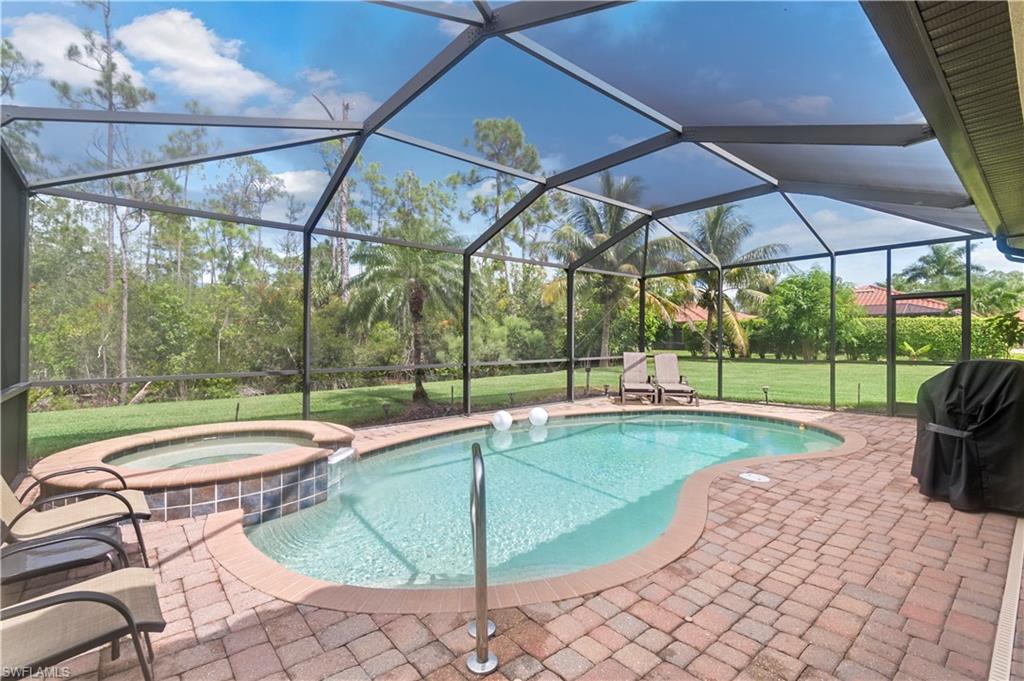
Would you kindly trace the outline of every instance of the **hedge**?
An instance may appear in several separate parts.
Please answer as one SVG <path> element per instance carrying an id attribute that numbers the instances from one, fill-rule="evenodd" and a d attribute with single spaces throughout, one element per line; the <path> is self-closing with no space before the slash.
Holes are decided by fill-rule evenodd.
<path id="1" fill-rule="evenodd" d="M 959 359 L 961 347 L 961 317 L 898 317 L 897 322 L 897 357 L 910 358 L 910 352 L 903 346 L 904 341 L 916 351 L 928 348 L 919 357 L 933 361 L 955 361 Z M 1007 328 L 1007 319 L 1003 317 L 974 318 L 972 326 L 972 356 L 978 358 L 1003 358 L 1008 356 L 1019 329 Z M 863 359 L 878 361 L 886 357 L 886 319 L 882 317 L 858 318 L 858 326 L 849 341 L 840 345 L 837 351 L 852 360 Z M 747 334 L 751 357 L 793 358 L 796 344 L 793 340 L 772 338 L 764 319 L 754 318 L 740 322 Z M 703 336 L 706 323 L 701 321 L 691 326 L 680 326 L 677 341 L 683 349 L 696 356 L 703 353 Z M 730 356 L 737 356 L 736 348 L 727 340 L 727 351 Z M 827 348 L 823 347 L 818 349 L 823 358 L 827 356 Z"/>

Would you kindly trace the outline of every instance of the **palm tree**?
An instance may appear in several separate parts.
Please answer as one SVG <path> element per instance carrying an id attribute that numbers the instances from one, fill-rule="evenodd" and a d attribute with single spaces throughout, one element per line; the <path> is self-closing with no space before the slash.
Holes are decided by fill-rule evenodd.
<path id="1" fill-rule="evenodd" d="M 948 290 L 962 288 L 964 279 L 965 246 L 957 246 L 950 244 L 935 244 L 916 261 L 902 270 L 897 277 L 900 283 L 923 285 L 930 290 Z M 984 268 L 978 265 L 972 265 L 972 272 L 976 274 L 983 272 Z"/>
<path id="2" fill-rule="evenodd" d="M 570 262 L 584 255 L 627 228 L 635 219 L 629 211 L 616 205 L 593 202 L 578 197 L 574 202 L 569 217 L 569 222 L 554 232 L 548 246 L 551 252 L 564 262 Z M 639 284 L 637 278 L 595 274 L 589 292 L 602 309 L 601 322 L 600 357 L 609 356 L 610 328 L 615 312 L 626 307 L 639 296 Z M 642 275 L 644 268 L 644 232 L 638 229 L 634 236 L 625 239 L 614 247 L 603 252 L 594 266 L 603 270 Z M 640 179 L 633 177 L 615 178 L 609 171 L 600 175 L 600 194 L 627 204 L 638 204 L 643 189 Z M 679 307 L 676 303 L 647 289 L 645 304 L 670 323 Z M 680 243 L 672 237 L 649 240 L 647 248 L 647 259 L 668 257 L 673 251 L 678 252 Z M 566 279 L 562 277 L 551 281 L 542 292 L 542 299 L 547 305 L 565 296 Z"/>
<path id="3" fill-rule="evenodd" d="M 752 263 L 777 257 L 788 252 L 788 246 L 780 243 L 768 243 L 742 252 L 743 244 L 754 230 L 754 225 L 741 215 L 737 204 L 726 204 L 704 210 L 694 218 L 691 227 L 691 235 L 699 247 L 724 265 Z M 731 268 L 725 272 L 724 289 L 733 295 L 726 295 L 722 301 L 723 329 L 743 356 L 748 352 L 747 337 L 736 316 L 736 304 L 755 309 L 768 296 L 767 291 L 775 282 L 775 271 L 765 266 L 752 266 Z M 710 355 L 712 324 L 720 303 L 718 295 L 718 273 L 715 269 L 697 273 L 694 281 L 699 305 L 707 311 L 707 320 L 703 349 L 705 359 Z"/>
<path id="4" fill-rule="evenodd" d="M 414 401 L 427 400 L 427 395 L 423 381 L 425 372 L 421 367 L 424 347 L 423 330 L 427 301 L 438 304 L 454 315 L 458 314 L 462 279 L 461 260 L 456 257 L 419 248 L 372 244 L 363 241 L 355 250 L 352 259 L 362 271 L 350 280 L 353 312 L 369 325 L 382 320 L 398 320 L 399 326 L 412 329 L 411 359 L 415 376 Z M 446 222 L 451 200 L 441 187 L 434 184 L 423 185 L 415 175 L 408 173 L 396 179 L 393 205 L 389 206 L 389 222 L 381 231 L 381 236 L 417 243 L 457 246 L 457 240 Z"/>

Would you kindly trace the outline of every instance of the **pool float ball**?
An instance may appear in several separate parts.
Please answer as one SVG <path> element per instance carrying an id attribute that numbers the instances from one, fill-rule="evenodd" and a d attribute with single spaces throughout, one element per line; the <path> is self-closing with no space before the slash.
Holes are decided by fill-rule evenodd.
<path id="1" fill-rule="evenodd" d="M 538 407 L 534 407 L 529 413 L 529 421 L 534 426 L 543 426 L 547 423 L 549 416 L 545 409 Z"/>
<path id="2" fill-rule="evenodd" d="M 548 429 L 543 425 L 535 425 L 529 429 L 529 437 L 532 443 L 540 443 L 546 441 L 548 434 Z"/>
<path id="3" fill-rule="evenodd" d="M 509 412 L 503 410 L 496 412 L 492 418 L 492 423 L 495 429 L 499 431 L 508 431 L 513 423 L 513 417 Z"/>
<path id="4" fill-rule="evenodd" d="M 802 431 L 806 429 L 806 425 L 802 423 L 799 425 L 799 429 Z"/>

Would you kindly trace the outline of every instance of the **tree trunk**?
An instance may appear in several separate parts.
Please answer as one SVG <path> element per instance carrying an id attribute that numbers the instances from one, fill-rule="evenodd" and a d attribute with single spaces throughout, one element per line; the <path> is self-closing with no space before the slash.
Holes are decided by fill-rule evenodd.
<path id="1" fill-rule="evenodd" d="M 111 204 L 107 209 L 106 233 L 107 245 L 107 292 L 112 291 L 115 280 L 115 266 L 114 262 L 115 242 L 115 207 Z M 113 169 L 114 139 L 114 129 L 113 124 L 108 124 L 106 142 L 106 170 Z M 106 181 L 107 192 L 109 196 L 114 197 L 114 187 L 113 178 Z M 114 107 L 111 101 L 108 105 L 108 111 L 113 111 Z"/>
<path id="2" fill-rule="evenodd" d="M 349 280 L 350 261 L 347 240 L 343 237 L 338 237 L 339 264 L 339 283 L 341 287 L 341 295 L 343 302 L 348 303 L 350 298 Z M 342 181 L 339 193 L 339 225 L 340 231 L 347 232 L 349 227 L 348 221 L 349 201 L 349 194 L 348 179 Z"/>
<path id="3" fill-rule="evenodd" d="M 711 346 L 711 341 L 712 321 L 714 313 L 714 306 L 711 300 L 709 298 L 707 306 L 706 326 L 703 341 L 703 357 L 705 360 L 709 358 Z"/>
<path id="4" fill-rule="evenodd" d="M 126 222 L 122 221 L 120 225 L 120 259 L 121 263 L 120 278 L 121 289 L 120 294 L 120 336 L 118 370 L 120 377 L 126 377 L 128 373 L 128 335 L 129 313 L 129 275 L 128 246 L 129 232 Z M 128 398 L 128 385 L 123 383 L 120 386 L 120 398 L 122 405 Z"/>
<path id="5" fill-rule="evenodd" d="M 602 315 L 601 340 L 599 353 L 601 357 L 599 361 L 599 366 L 606 367 L 610 364 L 607 358 L 610 352 L 610 331 L 611 317 L 614 310 L 614 305 L 610 302 L 605 302 L 604 309 Z"/>
<path id="6" fill-rule="evenodd" d="M 413 336 L 412 363 L 414 367 L 415 385 L 413 396 L 413 401 L 427 401 L 427 394 L 423 383 L 424 371 L 420 367 L 422 359 L 423 343 L 422 333 L 423 311 L 426 296 L 418 284 L 414 284 L 410 301 L 410 314 L 412 322 Z"/>

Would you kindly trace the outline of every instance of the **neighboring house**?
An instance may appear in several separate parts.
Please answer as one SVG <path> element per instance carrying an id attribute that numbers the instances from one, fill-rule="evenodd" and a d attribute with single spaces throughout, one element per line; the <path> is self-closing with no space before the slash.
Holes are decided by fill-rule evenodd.
<path id="1" fill-rule="evenodd" d="M 855 302 L 863 308 L 868 316 L 877 317 L 883 317 L 887 315 L 887 295 L 885 287 L 872 284 L 855 287 L 854 292 Z M 943 300 L 928 298 L 904 300 L 897 301 L 895 312 L 897 316 L 918 316 L 947 314 L 949 308 L 948 304 Z M 899 295 L 900 291 L 893 290 L 893 294 Z"/>
<path id="2" fill-rule="evenodd" d="M 674 321 L 678 324 L 692 324 L 698 322 L 707 322 L 708 311 L 694 302 L 680 309 L 674 317 Z M 755 315 L 748 314 L 740 311 L 736 311 L 735 316 L 740 321 L 753 318 Z"/>

